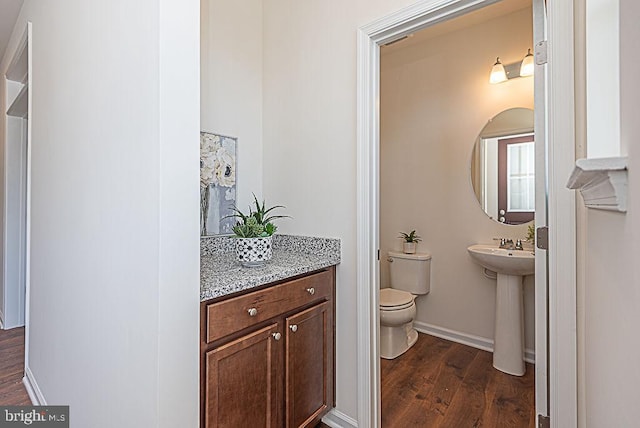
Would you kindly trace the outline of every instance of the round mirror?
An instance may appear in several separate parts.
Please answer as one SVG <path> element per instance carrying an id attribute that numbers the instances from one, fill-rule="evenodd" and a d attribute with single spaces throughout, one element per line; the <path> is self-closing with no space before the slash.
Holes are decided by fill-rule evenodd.
<path id="1" fill-rule="evenodd" d="M 475 196 L 486 214 L 492 219 L 502 223 L 515 225 L 525 223 L 534 219 L 535 203 L 535 178 L 534 111 L 526 108 L 513 108 L 503 111 L 489 120 L 480 133 L 474 146 L 471 158 L 471 180 Z"/>

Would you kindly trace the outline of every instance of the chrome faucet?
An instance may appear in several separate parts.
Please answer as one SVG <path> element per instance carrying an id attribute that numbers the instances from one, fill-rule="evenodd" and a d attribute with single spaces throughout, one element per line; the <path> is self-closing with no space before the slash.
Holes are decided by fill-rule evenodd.
<path id="1" fill-rule="evenodd" d="M 523 250 L 523 246 L 522 241 L 521 239 L 517 239 L 515 243 L 515 245 L 513 239 L 499 238 L 494 238 L 495 241 L 500 241 L 499 248 L 503 249 L 514 250 Z"/>
<path id="2" fill-rule="evenodd" d="M 515 250 L 523 250 L 522 240 L 520 239 L 519 238 L 516 242 L 515 246 Z"/>
<path id="3" fill-rule="evenodd" d="M 501 238 L 499 248 L 506 249 L 514 249 L 514 244 L 512 239 Z"/>

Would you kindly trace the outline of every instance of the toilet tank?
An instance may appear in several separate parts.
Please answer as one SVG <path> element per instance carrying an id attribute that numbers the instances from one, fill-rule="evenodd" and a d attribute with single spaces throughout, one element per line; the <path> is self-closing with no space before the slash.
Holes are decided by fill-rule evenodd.
<path id="1" fill-rule="evenodd" d="M 390 273 L 390 284 L 392 288 L 405 291 L 415 295 L 429 294 L 430 288 L 431 255 L 427 253 L 422 253 L 408 254 L 397 252 L 389 252 L 388 257 Z"/>

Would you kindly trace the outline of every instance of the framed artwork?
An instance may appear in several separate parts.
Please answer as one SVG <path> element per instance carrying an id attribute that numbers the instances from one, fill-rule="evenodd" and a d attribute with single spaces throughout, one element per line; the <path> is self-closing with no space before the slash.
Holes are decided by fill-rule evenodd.
<path id="1" fill-rule="evenodd" d="M 235 223 L 235 218 L 223 218 L 233 213 L 231 209 L 236 204 L 236 156 L 237 138 L 220 135 L 202 131 L 200 137 L 200 189 L 201 193 L 200 222 L 201 236 L 222 235 L 233 233 L 232 228 Z"/>

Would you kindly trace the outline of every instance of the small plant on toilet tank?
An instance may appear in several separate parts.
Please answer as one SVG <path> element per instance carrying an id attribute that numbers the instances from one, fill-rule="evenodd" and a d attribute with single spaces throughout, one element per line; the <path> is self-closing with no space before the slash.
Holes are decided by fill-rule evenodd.
<path id="1" fill-rule="evenodd" d="M 417 235 L 416 230 L 412 230 L 410 233 L 400 232 L 399 238 L 404 239 L 403 246 L 403 252 L 406 254 L 415 254 L 416 250 L 417 243 L 421 241 L 421 236 Z"/>

